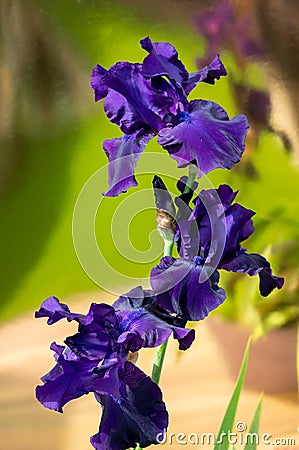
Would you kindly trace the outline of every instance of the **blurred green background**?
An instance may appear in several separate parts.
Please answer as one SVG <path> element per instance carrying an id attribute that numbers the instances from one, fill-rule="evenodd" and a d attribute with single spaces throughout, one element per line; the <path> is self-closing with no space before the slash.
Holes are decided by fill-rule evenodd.
<path id="1" fill-rule="evenodd" d="M 109 122 L 103 111 L 102 102 L 95 104 L 89 82 L 91 70 L 97 62 L 107 68 L 119 60 L 141 62 L 145 55 L 138 41 L 148 35 L 155 41 L 169 41 L 177 48 L 180 57 L 190 72 L 197 70 L 196 59 L 204 52 L 205 41 L 196 30 L 193 18 L 201 11 L 210 7 L 213 2 L 160 2 L 73 0 L 1 0 L 1 159 L 0 180 L 1 212 L 0 233 L 2 257 L 0 319 L 6 320 L 24 311 L 37 308 L 44 298 L 54 294 L 62 299 L 78 292 L 91 292 L 99 287 L 86 275 L 77 258 L 72 242 L 72 215 L 77 198 L 84 184 L 95 171 L 108 162 L 101 146 L 102 140 L 120 135 L 118 128 Z M 243 162 L 230 171 L 216 171 L 208 176 L 212 183 L 227 182 L 240 191 L 239 202 L 256 211 L 256 232 L 246 247 L 253 252 L 262 252 L 269 258 L 276 272 L 287 277 L 284 291 L 273 293 L 267 301 L 257 296 L 257 280 L 230 274 L 230 280 L 222 277 L 230 298 L 220 311 L 225 316 L 257 326 L 263 318 L 267 318 L 266 329 L 297 320 L 299 312 L 298 301 L 299 248 L 298 244 L 299 224 L 299 176 L 296 164 L 296 149 L 290 143 L 288 151 L 284 140 L 275 132 L 271 129 L 261 129 L 259 139 L 250 145 Z M 141 264 L 128 261 L 117 252 L 110 237 L 109 219 L 125 196 L 140 189 L 150 188 L 150 177 L 141 177 L 139 187 L 115 199 L 105 200 L 106 216 L 97 217 L 97 239 L 105 256 L 118 271 L 127 263 L 125 271 L 131 277 L 147 277 L 155 261 Z M 231 50 L 223 48 L 221 54 L 224 64 L 235 77 L 261 89 L 269 88 L 269 71 L 279 75 L 280 68 L 271 53 L 261 61 L 249 62 L 246 70 L 240 71 Z M 201 84 L 192 92 L 192 97 L 213 100 L 225 107 L 231 117 L 241 111 L 228 76 L 217 82 L 215 86 Z M 130 228 L 130 237 L 135 248 L 146 251 L 149 247 L 148 236 L 155 227 L 155 212 L 151 210 L 135 217 Z M 284 92 L 284 108 L 290 110 L 287 96 L 293 93 L 287 88 Z M 153 142 L 146 151 L 163 151 Z M 292 142 L 292 132 L 285 130 L 286 136 Z M 273 82 L 269 93 L 277 87 Z M 174 184 L 170 179 L 168 187 L 173 188 Z"/>

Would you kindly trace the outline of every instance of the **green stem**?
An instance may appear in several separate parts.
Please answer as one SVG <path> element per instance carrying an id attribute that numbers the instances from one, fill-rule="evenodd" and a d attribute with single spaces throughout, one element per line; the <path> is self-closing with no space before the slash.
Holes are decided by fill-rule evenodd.
<path id="1" fill-rule="evenodd" d="M 164 256 L 172 256 L 172 253 L 174 244 L 174 240 L 173 239 L 171 240 L 164 240 Z"/>
<path id="2" fill-rule="evenodd" d="M 157 348 L 152 371 L 152 377 L 153 381 L 159 384 L 163 364 L 167 346 L 168 340 L 162 344 L 158 347 Z M 174 243 L 174 235 L 170 238 L 168 234 L 166 239 L 166 235 L 164 238 L 164 256 L 172 256 L 172 254 Z"/>
<path id="3" fill-rule="evenodd" d="M 189 172 L 186 184 L 184 191 L 184 193 L 189 193 L 192 189 L 193 184 L 195 180 L 197 177 L 197 168 L 194 164 L 190 164 L 189 167 Z"/>
<path id="4" fill-rule="evenodd" d="M 162 369 L 165 355 L 168 342 L 168 340 L 167 340 L 157 348 L 156 354 L 153 366 L 152 373 L 152 378 L 155 383 L 159 384 Z"/>
<path id="5" fill-rule="evenodd" d="M 168 342 L 167 340 L 157 348 L 152 371 L 152 379 L 155 383 L 159 384 L 160 379 L 164 360 Z M 183 193 L 187 193 L 191 191 L 194 182 L 197 176 L 197 169 L 195 165 L 189 164 L 189 172 L 185 188 Z M 171 238 L 162 235 L 164 242 L 164 256 L 172 256 L 172 254 L 174 243 L 174 239 L 169 239 Z M 138 444 L 135 448 L 135 450 L 143 450 Z"/>

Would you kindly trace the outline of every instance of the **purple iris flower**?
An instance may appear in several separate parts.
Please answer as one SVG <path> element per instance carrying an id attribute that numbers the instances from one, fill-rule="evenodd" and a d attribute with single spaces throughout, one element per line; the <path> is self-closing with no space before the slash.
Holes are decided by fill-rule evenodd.
<path id="1" fill-rule="evenodd" d="M 179 342 L 181 349 L 189 348 L 194 338 L 194 331 L 177 326 L 169 315 L 167 322 L 161 315 L 155 315 L 155 308 L 149 306 L 152 297 L 145 297 L 144 291 L 140 287 L 132 291 L 136 308 L 131 306 L 126 309 L 120 305 L 130 304 L 130 293 L 120 298 L 114 307 L 106 304 L 91 304 L 89 311 L 86 315 L 71 313 L 67 306 L 54 297 L 47 298 L 36 313 L 36 317 L 48 317 L 48 324 L 52 324 L 64 318 L 70 321 L 76 320 L 79 324 L 77 333 L 66 338 L 65 345 L 52 344 L 51 348 L 55 354 L 56 366 L 41 379 L 45 384 L 36 388 L 37 399 L 47 408 L 61 412 L 64 404 L 92 391 L 102 407 L 103 412 L 98 434 L 91 437 L 91 444 L 98 450 L 124 450 L 139 444 L 144 447 L 157 443 L 157 435 L 165 430 L 168 424 L 168 416 L 160 388 L 144 373 L 129 360 L 130 353 L 134 353 L 144 347 L 155 347 L 166 341 L 172 333 Z"/>
<path id="2" fill-rule="evenodd" d="M 240 159 L 244 150 L 244 142 L 248 127 L 247 118 L 242 114 L 230 120 L 225 110 L 216 103 L 205 100 L 188 100 L 188 95 L 199 82 L 214 84 L 216 79 L 227 74 L 218 54 L 211 63 L 195 73 L 189 73 L 178 57 L 177 51 L 171 44 L 164 42 L 152 43 L 149 36 L 141 41 L 141 47 L 149 53 L 141 63 L 118 62 L 107 70 L 98 64 L 94 69 L 91 78 L 91 85 L 95 93 L 95 101 L 105 98 L 104 107 L 106 114 L 110 121 L 117 124 L 125 135 L 121 137 L 104 141 L 103 146 L 109 160 L 108 177 L 109 189 L 105 195 L 116 196 L 137 184 L 134 173 L 139 158 L 148 143 L 154 136 L 158 135 L 158 143 L 169 152 L 170 156 L 177 160 L 179 167 L 184 167 L 193 162 L 197 165 L 199 177 L 216 168 L 224 168 L 231 169 Z"/>
<path id="3" fill-rule="evenodd" d="M 183 213 L 177 214 L 176 227 L 177 225 L 176 242 L 181 258 L 164 257 L 151 273 L 151 283 L 156 295 L 156 301 L 162 308 L 186 320 L 202 320 L 211 311 L 221 304 L 225 298 L 225 291 L 218 286 L 219 276 L 218 270 L 222 269 L 227 271 L 247 273 L 251 276 L 258 275 L 260 280 L 259 287 L 262 297 L 270 294 L 274 288 L 280 289 L 283 285 L 285 279 L 272 275 L 270 264 L 263 256 L 253 253 L 248 253 L 241 243 L 251 236 L 254 230 L 252 217 L 255 213 L 239 204 L 233 202 L 237 194 L 227 185 L 221 185 L 218 189 L 202 190 L 195 200 L 193 211 L 187 203 L 175 201 Z M 177 184 L 182 192 L 184 184 L 182 180 Z M 170 198 L 168 203 L 164 202 L 165 207 L 173 210 L 174 204 L 169 208 Z M 167 196 L 163 194 L 160 198 L 160 203 Z M 156 188 L 156 199 L 158 192 Z"/>

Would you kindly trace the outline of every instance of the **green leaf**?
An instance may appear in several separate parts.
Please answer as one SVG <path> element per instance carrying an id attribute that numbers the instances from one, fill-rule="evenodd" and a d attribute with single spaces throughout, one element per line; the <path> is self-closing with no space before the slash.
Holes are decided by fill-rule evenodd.
<path id="1" fill-rule="evenodd" d="M 259 423 L 260 419 L 261 410 L 263 397 L 261 395 L 261 397 L 254 415 L 250 426 L 247 441 L 244 447 L 244 450 L 256 450 L 258 442 Z M 255 439 L 252 443 L 251 437 Z"/>
<path id="2" fill-rule="evenodd" d="M 250 345 L 251 341 L 251 336 L 247 343 L 243 359 L 235 388 L 232 396 L 226 411 L 221 425 L 217 436 L 217 440 L 213 450 L 228 450 L 229 447 L 228 432 L 232 430 L 235 418 L 240 395 L 243 385 L 245 377 L 247 366 Z"/>

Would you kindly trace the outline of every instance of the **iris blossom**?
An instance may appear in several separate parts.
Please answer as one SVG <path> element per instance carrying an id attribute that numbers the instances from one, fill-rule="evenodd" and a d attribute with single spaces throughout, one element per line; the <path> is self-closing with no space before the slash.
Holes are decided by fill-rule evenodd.
<path id="1" fill-rule="evenodd" d="M 271 270 L 270 263 L 261 255 L 254 253 L 248 253 L 241 243 L 250 237 L 254 230 L 252 217 L 255 213 L 239 204 L 233 202 L 237 194 L 227 185 L 221 185 L 218 189 L 202 190 L 195 200 L 193 211 L 186 205 L 180 209 L 185 212 L 180 215 L 181 219 L 177 221 L 176 242 L 181 258 L 164 257 L 151 273 L 151 284 L 157 296 L 157 303 L 166 310 L 186 320 L 202 320 L 211 311 L 223 302 L 225 298 L 225 291 L 218 286 L 219 276 L 218 270 L 246 273 L 252 276 L 259 274 L 259 288 L 262 296 L 268 296 L 274 288 L 280 289 L 283 285 L 285 279 L 273 275 Z M 209 277 L 203 277 L 207 269 L 211 271 Z M 169 208 L 170 201 L 168 196 L 168 202 L 165 206 Z M 160 200 L 167 197 L 164 193 Z M 160 181 L 160 190 L 162 185 Z"/>
<path id="2" fill-rule="evenodd" d="M 91 78 L 91 85 L 95 93 L 95 101 L 105 98 L 104 107 L 107 116 L 111 122 L 116 123 L 124 134 L 122 137 L 104 141 L 103 146 L 109 160 L 108 175 L 109 189 L 105 195 L 116 196 L 137 184 L 134 173 L 139 158 L 148 143 L 154 136 L 158 135 L 158 142 L 178 163 L 178 167 L 184 167 L 193 162 L 198 166 L 198 177 L 217 168 L 231 169 L 240 159 L 244 150 L 244 142 L 248 127 L 247 120 L 244 115 L 237 116 L 230 120 L 225 110 L 216 103 L 205 100 L 188 100 L 188 96 L 195 86 L 201 82 L 212 84 L 222 76 L 226 75 L 226 71 L 218 55 L 206 66 L 194 73 L 189 73 L 178 57 L 176 49 L 166 41 L 153 43 L 149 37 L 141 40 L 141 47 L 149 53 L 141 63 L 118 62 L 107 70 L 99 65 L 94 67 Z"/>
<path id="3" fill-rule="evenodd" d="M 90 392 L 94 393 L 95 397 L 102 407 L 103 412 L 98 434 L 91 437 L 91 442 L 96 450 L 124 450 L 139 444 L 144 447 L 157 443 L 157 435 L 165 430 L 168 424 L 168 416 L 160 388 L 145 374 L 130 361 L 130 354 L 136 352 L 143 347 L 155 347 L 166 341 L 172 333 L 179 342 L 181 349 L 189 348 L 194 338 L 194 331 L 177 326 L 171 317 L 166 321 L 161 314 L 155 315 L 155 308 L 150 306 L 152 299 L 145 296 L 142 288 L 137 288 L 133 291 L 135 306 L 130 306 L 130 294 L 121 297 L 115 307 L 104 304 L 91 304 L 89 311 L 86 315 L 71 313 L 67 305 L 60 303 L 57 298 L 51 297 L 44 301 L 35 317 L 48 317 L 48 325 L 65 318 L 69 321 L 77 321 L 79 325 L 77 333 L 66 338 L 65 345 L 52 344 L 51 348 L 55 354 L 56 366 L 41 379 L 45 384 L 36 388 L 37 399 L 47 408 L 61 412 L 64 405 L 70 401 Z M 128 305 L 127 309 L 123 307 L 124 303 Z"/>

